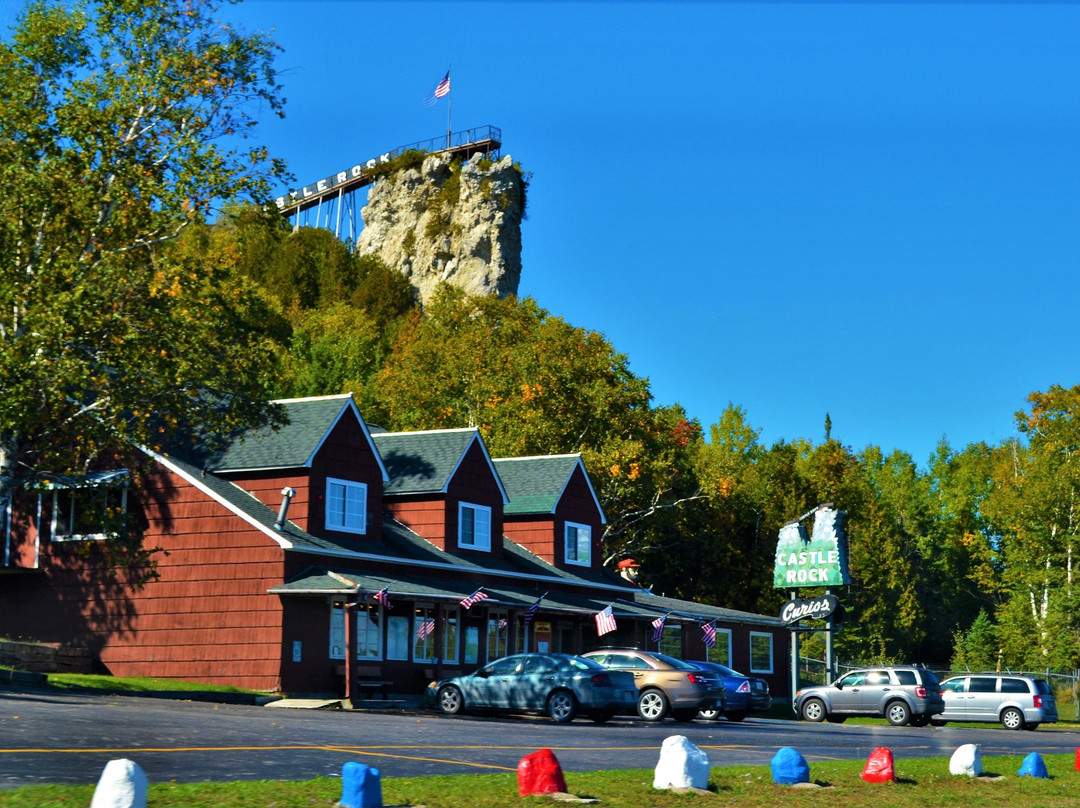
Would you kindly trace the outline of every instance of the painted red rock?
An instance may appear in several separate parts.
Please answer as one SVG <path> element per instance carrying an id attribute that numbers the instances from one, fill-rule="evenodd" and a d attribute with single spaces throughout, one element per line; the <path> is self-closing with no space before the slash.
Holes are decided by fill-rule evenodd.
<path id="1" fill-rule="evenodd" d="M 893 757 L 891 750 L 885 747 L 878 747 L 871 753 L 861 776 L 864 781 L 871 782 L 895 782 L 895 775 Z"/>
<path id="2" fill-rule="evenodd" d="M 565 779 L 558 760 L 550 749 L 544 748 L 522 758 L 517 767 L 519 791 L 521 796 L 555 793 L 562 793 L 567 791 Z"/>

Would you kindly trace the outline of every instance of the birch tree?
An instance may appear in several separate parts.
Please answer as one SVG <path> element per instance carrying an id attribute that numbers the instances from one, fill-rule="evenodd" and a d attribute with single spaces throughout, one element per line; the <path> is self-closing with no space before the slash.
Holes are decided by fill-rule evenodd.
<path id="1" fill-rule="evenodd" d="M 284 180 L 282 166 L 248 141 L 259 114 L 280 114 L 282 106 L 271 62 L 277 46 L 263 34 L 245 34 L 216 19 L 220 3 L 197 0 L 93 0 L 67 5 L 46 0 L 29 4 L 0 46 L 0 279 L 0 513 L 18 488 L 43 473 L 79 473 L 104 449 L 125 441 L 156 447 L 196 428 L 207 438 L 265 415 L 264 388 L 272 354 L 253 325 L 261 316 L 256 298 L 217 267 L 193 264 L 170 254 L 167 246 L 190 223 L 213 215 L 217 204 L 230 200 L 269 201 L 270 184 Z"/>

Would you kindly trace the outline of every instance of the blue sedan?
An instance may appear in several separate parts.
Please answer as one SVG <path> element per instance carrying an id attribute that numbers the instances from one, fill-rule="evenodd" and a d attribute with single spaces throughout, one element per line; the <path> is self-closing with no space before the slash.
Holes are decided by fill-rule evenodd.
<path id="1" fill-rule="evenodd" d="M 581 712 L 596 722 L 607 721 L 617 713 L 634 711 L 639 696 L 632 675 L 628 672 L 608 670 L 593 662 L 574 655 L 530 653 L 501 658 L 470 674 L 432 682 L 427 688 L 427 702 L 447 715 L 456 715 L 467 709 L 497 710 L 507 712 L 542 712 L 558 723 L 567 723 Z"/>
<path id="2" fill-rule="evenodd" d="M 768 711 L 771 706 L 771 697 L 767 681 L 758 677 L 748 677 L 722 664 L 695 660 L 691 663 L 705 670 L 717 672 L 723 680 L 726 690 L 726 696 L 723 712 L 724 717 L 732 721 L 742 721 L 751 711 Z M 699 711 L 698 717 L 705 719 L 718 719 L 721 712 L 715 709 Z"/>

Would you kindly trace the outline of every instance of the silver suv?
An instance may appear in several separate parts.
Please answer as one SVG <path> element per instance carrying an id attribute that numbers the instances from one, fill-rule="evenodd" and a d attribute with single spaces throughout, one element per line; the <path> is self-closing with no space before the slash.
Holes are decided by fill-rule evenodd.
<path id="1" fill-rule="evenodd" d="M 942 726 L 948 721 L 975 722 L 1000 722 L 1005 728 L 1034 730 L 1042 723 L 1056 722 L 1058 718 L 1055 701 L 1050 687 L 1045 680 L 1028 676 L 993 674 L 954 676 L 942 682 L 941 689 L 946 709 L 931 720 L 935 726 Z"/>
<path id="2" fill-rule="evenodd" d="M 797 716 L 808 721 L 827 721 L 840 724 L 849 716 L 885 717 L 893 726 L 925 726 L 931 718 L 945 709 L 938 680 L 931 670 L 915 666 L 884 666 L 876 668 L 853 670 L 831 684 L 800 689 L 796 694 L 793 705 Z"/>

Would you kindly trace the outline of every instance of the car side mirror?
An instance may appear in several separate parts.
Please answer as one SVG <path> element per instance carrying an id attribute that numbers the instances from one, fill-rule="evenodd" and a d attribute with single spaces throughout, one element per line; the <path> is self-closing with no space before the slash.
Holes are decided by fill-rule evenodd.
<path id="1" fill-rule="evenodd" d="M 490 674 L 490 670 L 486 669 L 487 668 L 483 668 L 476 671 L 473 675 L 479 678 L 487 678 Z"/>
<path id="2" fill-rule="evenodd" d="M 844 685 L 840 682 L 836 682 L 835 685 L 836 689 L 842 690 Z"/>

